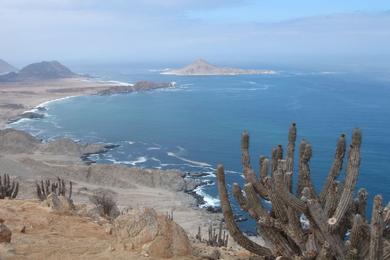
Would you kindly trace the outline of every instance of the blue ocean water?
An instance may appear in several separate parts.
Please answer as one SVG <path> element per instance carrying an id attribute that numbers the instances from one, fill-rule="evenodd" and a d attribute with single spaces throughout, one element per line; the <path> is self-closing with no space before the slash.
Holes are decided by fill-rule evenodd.
<path id="1" fill-rule="evenodd" d="M 232 182 L 244 183 L 241 173 L 240 135 L 243 130 L 248 130 L 251 138 L 252 167 L 257 168 L 259 155 L 271 155 L 271 148 L 279 144 L 286 145 L 288 128 L 291 122 L 296 122 L 298 129 L 298 140 L 305 139 L 311 142 L 313 149 L 313 156 L 311 162 L 312 177 L 318 190 L 320 190 L 329 170 L 333 159 L 336 142 L 341 133 L 346 133 L 349 141 L 354 127 L 362 128 L 363 136 L 361 171 L 358 186 L 366 188 L 370 195 L 370 205 L 374 195 L 380 193 L 387 202 L 390 198 L 390 134 L 390 81 L 370 73 L 322 72 L 313 72 L 281 71 L 275 75 L 215 76 L 184 77 L 160 75 L 158 71 L 122 67 L 113 69 L 91 69 L 87 72 L 101 76 L 106 79 L 130 82 L 141 80 L 148 80 L 166 82 L 176 82 L 176 88 L 108 96 L 82 96 L 51 103 L 47 107 L 47 115 L 44 119 L 24 120 L 11 125 L 13 127 L 26 130 L 43 139 L 52 139 L 66 136 L 85 142 L 102 142 L 119 144 L 119 147 L 105 154 L 93 156 L 93 160 L 103 163 L 119 163 L 138 167 L 166 169 L 179 169 L 184 171 L 208 173 L 204 180 L 215 181 L 214 171 L 218 163 L 224 164 L 230 189 Z M 218 205 L 218 197 L 215 185 L 211 184 L 198 190 L 209 205 Z M 251 230 L 251 222 L 244 222 L 240 225 L 246 230 Z M 234 209 L 239 212 L 236 203 Z"/>

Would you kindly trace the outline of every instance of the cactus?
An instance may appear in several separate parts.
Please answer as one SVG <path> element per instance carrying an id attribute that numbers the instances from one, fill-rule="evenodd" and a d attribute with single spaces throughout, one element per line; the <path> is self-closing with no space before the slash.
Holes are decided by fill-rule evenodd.
<path id="1" fill-rule="evenodd" d="M 66 197 L 66 185 L 64 180 L 58 177 L 57 176 L 57 180 L 52 182 L 49 178 L 44 181 L 42 179 L 40 183 L 36 182 L 36 191 L 38 199 L 42 201 L 46 200 L 48 195 L 51 193 L 55 194 L 58 196 L 62 196 Z M 69 186 L 68 199 L 71 200 L 73 183 L 69 180 Z"/>
<path id="2" fill-rule="evenodd" d="M 296 125 L 292 124 L 289 131 L 285 160 L 283 156 L 283 148 L 280 144 L 272 150 L 272 157 L 269 161 L 265 156 L 259 156 L 259 176 L 251 167 L 249 149 L 249 134 L 245 131 L 242 135 L 241 143 L 243 171 L 246 182 L 243 189 L 235 182 L 232 187 L 232 194 L 241 208 L 256 220 L 258 233 L 266 240 L 268 247 L 257 244 L 244 235 L 234 221 L 232 209 L 226 188 L 224 168 L 221 164 L 217 169 L 217 181 L 222 210 L 225 222 L 230 234 L 235 241 L 250 252 L 268 259 L 358 259 L 386 259 L 390 254 L 390 204 L 383 208 L 381 196 L 375 196 L 371 222 L 366 219 L 367 191 L 361 188 L 357 194 L 355 190 L 360 166 L 360 151 L 362 136 L 360 129 L 353 130 L 352 141 L 348 153 L 348 161 L 343 182 L 337 178 L 342 174 L 342 168 L 346 151 L 346 135 L 341 135 L 337 143 L 334 159 L 321 192 L 317 193 L 311 180 L 310 161 L 312 154 L 312 145 L 304 139 L 299 146 L 299 154 L 297 171 L 298 175 L 297 188 L 294 193 L 292 186 L 293 181 L 295 144 L 297 135 Z M 263 200 L 271 201 L 272 207 L 270 211 L 263 206 Z M 303 224 L 301 219 L 306 219 L 308 223 Z"/>
<path id="3" fill-rule="evenodd" d="M 10 177 L 8 174 L 4 174 L 2 179 L 0 175 L 0 199 L 8 198 L 10 199 L 14 199 L 18 195 L 19 187 L 19 182 L 16 181 L 16 183 L 13 179 L 12 183 Z"/>
<path id="4" fill-rule="evenodd" d="M 208 239 L 204 240 L 202 240 L 201 232 L 201 228 L 199 225 L 198 229 L 198 232 L 195 238 L 201 243 L 205 243 L 210 246 L 217 247 L 227 247 L 229 238 L 229 236 L 226 232 L 223 227 L 223 221 L 220 221 L 217 235 L 216 230 L 213 226 L 211 222 L 209 225 L 208 232 Z"/>

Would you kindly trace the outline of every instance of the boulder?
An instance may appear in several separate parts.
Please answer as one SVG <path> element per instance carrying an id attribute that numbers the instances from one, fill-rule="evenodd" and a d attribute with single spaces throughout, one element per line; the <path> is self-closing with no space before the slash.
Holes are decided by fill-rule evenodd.
<path id="1" fill-rule="evenodd" d="M 12 234 L 11 230 L 4 224 L 4 220 L 2 219 L 0 219 L 0 243 L 9 243 L 11 242 L 11 238 Z"/>
<path id="2" fill-rule="evenodd" d="M 167 258 L 190 255 L 192 252 L 192 248 L 189 240 L 183 228 L 173 221 L 168 219 L 165 215 L 158 215 L 154 209 L 146 208 L 139 210 L 132 210 L 128 212 L 128 214 L 119 216 L 114 222 L 113 227 L 113 235 L 117 238 L 118 242 L 123 244 L 126 248 L 140 250 L 153 257 Z"/>

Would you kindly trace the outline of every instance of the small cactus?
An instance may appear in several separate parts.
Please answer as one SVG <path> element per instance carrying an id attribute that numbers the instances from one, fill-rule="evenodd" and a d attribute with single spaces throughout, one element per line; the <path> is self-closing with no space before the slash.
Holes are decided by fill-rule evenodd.
<path id="1" fill-rule="evenodd" d="M 10 177 L 8 174 L 4 174 L 2 179 L 0 175 L 0 199 L 8 198 L 11 199 L 15 199 L 18 194 L 19 188 L 19 182 L 13 180 L 11 183 Z"/>
<path id="2" fill-rule="evenodd" d="M 67 192 L 66 185 L 64 179 L 62 179 L 58 177 L 57 180 L 52 182 L 50 179 L 45 180 L 41 180 L 41 183 L 37 182 L 36 185 L 36 191 L 38 199 L 42 201 L 46 200 L 48 195 L 52 193 L 57 195 L 58 196 L 62 196 L 66 197 L 66 190 Z M 69 180 L 69 186 L 68 199 L 71 200 L 73 183 Z"/>

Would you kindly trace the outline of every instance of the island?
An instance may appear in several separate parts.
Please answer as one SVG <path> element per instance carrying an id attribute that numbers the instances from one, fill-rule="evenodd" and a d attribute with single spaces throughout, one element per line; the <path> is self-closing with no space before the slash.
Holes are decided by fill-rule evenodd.
<path id="1" fill-rule="evenodd" d="M 276 71 L 270 70 L 243 69 L 238 68 L 222 67 L 218 67 L 209 63 L 203 59 L 199 59 L 189 65 L 179 69 L 172 69 L 162 72 L 161 74 L 169 75 L 186 76 L 196 76 L 219 75 L 253 75 L 272 74 L 276 74 Z"/>

